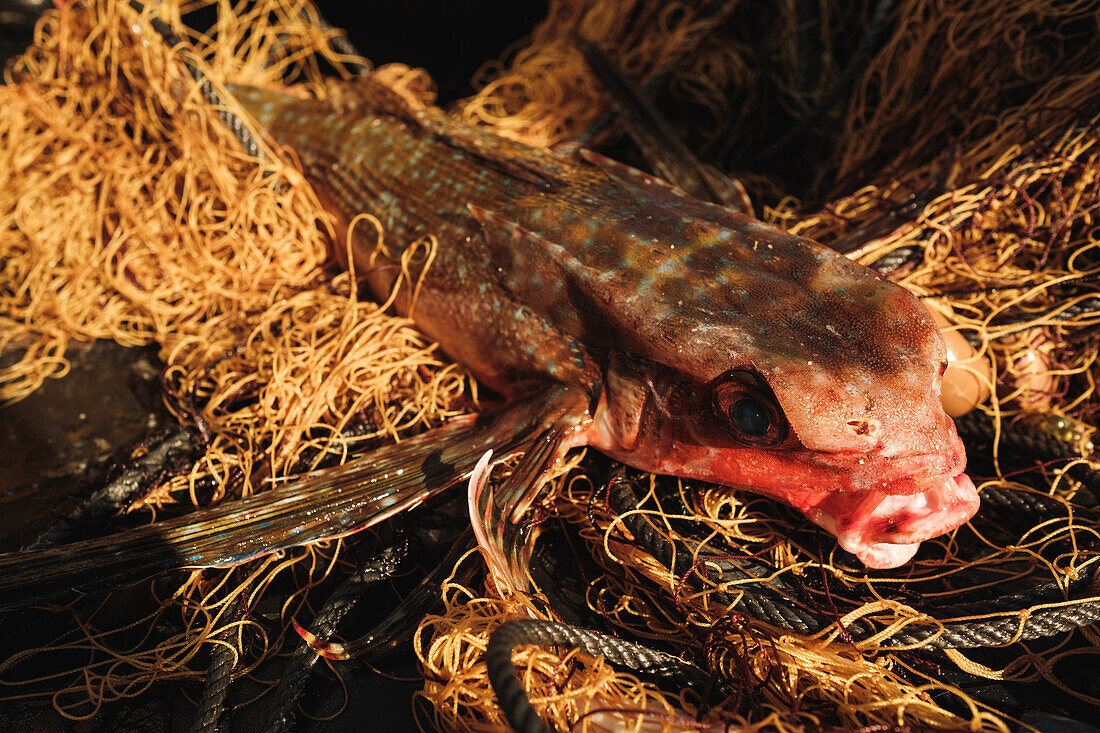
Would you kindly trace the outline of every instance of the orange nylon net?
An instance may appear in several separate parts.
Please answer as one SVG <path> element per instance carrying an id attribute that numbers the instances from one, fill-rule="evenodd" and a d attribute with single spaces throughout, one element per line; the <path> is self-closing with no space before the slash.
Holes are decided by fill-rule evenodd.
<path id="1" fill-rule="evenodd" d="M 321 68 L 350 73 L 308 4 L 284 1 L 165 3 L 156 10 L 189 44 L 171 50 L 127 4 L 100 0 L 45 16 L 30 51 L 10 66 L 0 96 L 0 350 L 10 359 L 0 374 L 0 401 L 16 400 L 65 371 L 69 341 L 104 338 L 128 345 L 157 343 L 166 368 L 167 403 L 184 420 L 200 420 L 209 434 L 203 455 L 188 472 L 166 479 L 138 504 L 154 508 L 246 495 L 311 466 L 325 453 L 342 453 L 424 429 L 467 407 L 468 380 L 404 321 L 359 298 L 352 277 L 326 268 L 332 222 L 291 160 L 263 148 L 259 158 L 246 155 L 196 89 L 181 60 L 193 57 L 216 84 L 303 84 L 308 93 L 327 95 Z M 680 134 L 722 168 L 742 175 L 770 221 L 849 251 L 867 265 L 893 261 L 886 274 L 937 304 L 950 329 L 970 337 L 975 376 L 992 394 L 980 408 L 1000 429 L 1038 408 L 1055 413 L 1045 430 L 1070 439 L 1086 461 L 1096 399 L 1096 311 L 1087 282 L 1099 270 L 1093 214 L 1098 204 L 1096 2 L 889 2 L 892 20 L 861 60 L 859 30 L 873 25 L 875 9 L 826 0 L 764 11 L 736 1 L 724 4 L 561 0 L 506 64 L 485 67 L 481 90 L 454 111 L 456 116 L 535 145 L 573 140 L 602 119 L 609 107 L 571 40 L 575 32 L 597 42 L 638 82 L 651 81 Z M 577 536 L 600 570 L 586 588 L 588 608 L 626 635 L 671 643 L 740 693 L 705 715 L 705 724 L 756 730 L 801 730 L 808 726 L 871 726 L 1008 731 L 1014 723 L 887 642 L 908 628 L 946 623 L 896 598 L 904 583 L 939 583 L 944 602 L 977 571 L 1002 581 L 1085 577 L 1094 572 L 1096 528 L 1076 510 L 1090 499 L 1064 462 L 1050 467 L 1040 489 L 992 469 L 982 488 L 1017 487 L 1055 497 L 1065 511 L 1008 543 L 973 526 L 943 540 L 937 561 L 917 561 L 904 578 L 870 577 L 838 555 L 805 544 L 789 517 L 764 500 L 723 489 L 650 490 L 639 509 L 665 535 L 695 548 L 764 556 L 782 577 L 825 572 L 845 590 L 828 598 L 838 622 L 813 636 L 790 633 L 753 620 L 719 598 L 751 590 L 751 582 L 694 587 L 650 558 L 583 475 L 550 494 L 541 510 Z M 0 692 L 7 700 L 46 696 L 66 717 L 93 717 L 105 702 L 140 694 L 156 680 L 201 678 L 207 671 L 202 649 L 227 630 L 251 640 L 236 672 L 244 675 L 274 653 L 312 586 L 347 569 L 340 542 L 262 560 L 247 572 L 197 572 L 128 629 L 150 628 L 168 614 L 183 630 L 166 639 L 124 642 L 126 629 L 100 628 L 94 611 L 73 610 L 81 634 L 0 661 Z M 448 584 L 445 612 L 426 618 L 415 641 L 435 722 L 446 728 L 498 731 L 503 721 L 480 660 L 490 631 L 508 617 L 547 615 L 539 597 Z M 694 728 L 699 700 L 665 694 L 604 662 L 567 649 L 538 649 L 515 655 L 526 689 L 545 718 L 564 730 Z M 995 679 L 1060 681 L 1057 664 L 1100 649 L 1095 631 L 1086 627 L 1051 644 L 1015 643 L 1007 667 L 957 652 L 950 659 L 967 672 Z M 278 581 L 299 589 L 281 602 L 277 631 L 229 612 L 243 596 L 254 606 Z M 389 84 L 430 102 L 430 80 L 420 71 L 382 69 Z M 216 5 L 219 21 L 207 34 L 187 30 L 180 17 Z M 56 656 L 60 670 L 49 678 L 27 679 L 19 665 Z M 816 121 L 792 140 L 776 140 L 777 122 Z M 840 629 L 860 620 L 881 632 L 854 644 Z M 75 678 L 70 652 L 83 655 Z"/>

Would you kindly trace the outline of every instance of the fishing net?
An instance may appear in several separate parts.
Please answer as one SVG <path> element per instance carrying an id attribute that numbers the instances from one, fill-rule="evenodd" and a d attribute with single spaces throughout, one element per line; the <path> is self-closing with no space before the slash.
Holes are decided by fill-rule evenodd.
<path id="1" fill-rule="evenodd" d="M 151 487 L 128 508 L 163 513 L 178 505 L 205 504 L 247 495 L 357 449 L 427 428 L 459 410 L 466 377 L 403 319 L 384 314 L 384 305 L 359 300 L 354 277 L 325 270 L 332 221 L 294 166 L 262 147 L 258 157 L 246 154 L 188 73 L 186 63 L 197 63 L 211 79 L 257 84 L 320 78 L 319 63 L 343 69 L 309 7 L 274 3 L 231 7 L 222 3 L 211 36 L 187 30 L 179 14 L 200 11 L 206 3 L 161 8 L 162 16 L 190 43 L 170 49 L 150 25 L 151 12 L 138 15 L 124 3 L 102 2 L 45 15 L 29 51 L 9 65 L 0 94 L 0 283 L 0 342 L 9 362 L 0 374 L 0 398 L 14 401 L 66 369 L 64 353 L 70 340 L 112 339 L 123 345 L 156 344 L 165 366 L 163 381 L 168 408 L 200 431 L 202 447 L 191 468 Z M 82 634 L 42 650 L 18 654 L 1 663 L 7 695 L 47 694 L 67 717 L 89 717 L 106 701 L 135 695 L 157 680 L 203 676 L 207 660 L 195 658 L 210 639 L 230 629 L 249 637 L 256 660 L 271 652 L 263 630 L 231 613 L 242 597 L 253 608 L 279 574 L 294 575 L 291 585 L 303 589 L 324 579 L 339 563 L 336 547 L 303 549 L 240 571 L 196 573 L 163 595 L 147 616 L 119 628 L 99 627 L 99 609 L 77 611 Z M 51 691 L 27 693 L 26 662 L 61 669 Z M 134 628 L 150 629 L 170 614 L 181 633 L 135 643 L 127 634 Z M 301 597 L 284 599 L 289 618 Z M 71 667 L 73 651 L 90 655 Z"/>
<path id="2" fill-rule="evenodd" d="M 1096 604 L 1091 582 L 1097 558 L 1095 474 L 1073 472 L 1092 452 L 1090 423 L 1095 419 L 1097 297 L 1088 283 L 1096 272 L 1097 71 L 1089 56 L 1094 49 L 1095 4 L 1053 7 L 1030 2 L 990 5 L 910 2 L 872 4 L 853 11 L 825 2 L 771 16 L 738 6 L 688 22 L 674 9 L 648 27 L 667 53 L 635 56 L 637 27 L 616 26 L 618 7 L 557 3 L 528 46 L 474 98 L 464 114 L 536 143 L 557 143 L 578 134 L 603 112 L 571 33 L 593 37 L 640 83 L 662 75 L 666 110 L 682 135 L 732 170 L 767 162 L 773 178 L 743 177 L 772 222 L 845 251 L 921 295 L 966 342 L 972 393 L 993 395 L 979 408 L 991 425 L 982 486 L 987 509 L 972 523 L 939 541 L 901 574 L 868 574 L 765 499 L 658 479 L 617 508 L 588 479 L 574 482 L 552 509 L 597 561 L 600 571 L 586 578 L 585 605 L 610 628 L 659 643 L 736 682 L 733 693 L 702 719 L 739 728 L 794 729 L 820 725 L 1006 729 L 1010 721 L 944 681 L 942 671 L 907 650 L 944 644 L 948 663 L 989 679 L 1044 680 L 1094 705 L 1085 685 L 1063 682 L 1060 663 L 1096 654 L 1096 635 L 1087 625 L 1054 643 L 1028 644 L 1027 619 L 1061 608 Z M 425 653 L 429 695 L 444 725 L 491 729 L 502 721 L 494 707 L 468 709 L 485 677 L 468 678 L 494 626 L 517 610 L 454 597 L 445 616 L 425 622 L 440 640 Z M 541 714 L 558 726 L 614 727 L 591 712 L 606 707 L 608 683 L 592 672 L 594 699 L 577 703 L 568 693 L 582 667 L 563 668 L 517 655 L 517 667 Z M 1000 465 L 1005 434 L 1050 436 L 1065 442 L 1065 456 L 1038 474 Z M 633 687 L 620 707 L 638 710 L 634 724 L 694 726 L 698 703 L 656 707 Z M 658 542 L 681 553 L 680 562 L 657 558 L 630 515 L 645 517 Z M 775 120 L 786 117 L 801 135 L 775 139 Z M 956 647 L 1004 645 L 1013 651 L 991 657 Z M 1043 511 L 1029 513 L 1019 496 L 1043 497 Z M 803 201 L 776 196 L 800 183 Z M 771 572 L 727 569 L 759 562 Z M 524 613 L 550 619 L 536 602 Z M 552 115 L 565 98 L 573 115 Z M 676 48 L 673 42 L 694 35 L 692 46 Z M 876 22 L 886 12 L 895 16 L 888 28 Z M 672 16 L 683 25 L 659 32 Z M 460 607 L 465 629 L 453 624 Z"/>
<path id="3" fill-rule="evenodd" d="M 960 670 L 990 680 L 1045 680 L 1084 702 L 1099 703 L 1060 671 L 1099 652 L 1095 630 L 1076 620 L 1052 640 L 1029 638 L 1030 618 L 1092 603 L 1098 535 L 1090 424 L 1096 418 L 1097 250 L 1093 212 L 1100 201 L 1096 3 L 902 1 L 785 3 L 766 10 L 748 4 L 559 0 L 523 46 L 480 72 L 480 91 L 451 110 L 461 118 L 531 144 L 547 146 L 581 139 L 637 156 L 608 117 L 609 106 L 576 45 L 576 34 L 595 42 L 651 95 L 699 157 L 742 179 L 766 220 L 843 250 L 921 295 L 965 345 L 977 409 L 960 422 L 989 512 L 930 546 L 903 570 L 870 574 L 784 508 L 752 495 L 672 480 L 627 476 L 630 492 L 613 502 L 607 475 L 572 473 L 540 505 L 536 547 L 564 547 L 580 600 L 572 612 L 611 632 L 657 645 L 708 670 L 724 698 L 665 694 L 635 675 L 571 648 L 523 647 L 514 657 L 526 692 L 547 722 L 587 730 L 712 725 L 758 730 L 846 727 L 1011 730 L 1014 720 L 949 680 Z M 306 470 L 431 427 L 475 405 L 474 385 L 403 320 L 366 300 L 329 252 L 345 241 L 293 163 L 262 141 L 247 154 L 218 113 L 240 112 L 222 84 L 301 85 L 307 94 L 330 95 L 324 75 L 348 77 L 362 68 L 308 4 L 284 1 L 165 3 L 153 11 L 99 0 L 44 16 L 30 50 L 8 66 L 0 97 L 0 401 L 16 401 L 65 371 L 69 343 L 97 338 L 159 347 L 167 406 L 201 436 L 190 467 L 158 481 L 130 507 L 155 514 L 247 495 Z M 4 699 L 47 699 L 67 718 L 94 718 L 105 702 L 140 695 L 156 682 L 204 678 L 212 645 L 242 650 L 233 675 L 248 675 L 279 649 L 292 617 L 310 618 L 310 589 L 352 570 L 343 541 L 278 554 L 236 570 L 195 572 L 158 581 L 145 613 L 111 624 L 99 605 L 75 604 L 66 613 L 76 631 L 0 661 Z M 427 617 L 414 639 L 433 723 L 446 729 L 499 730 L 505 721 L 488 682 L 483 655 L 491 632 L 507 619 L 561 614 L 554 579 L 533 571 L 534 595 L 459 581 L 457 573 L 444 587 L 445 612 Z M 998 624 L 997 653 L 938 643 L 952 632 Z M 389 66 L 383 76 L 405 93 L 430 102 L 430 80 L 421 72 Z M 187 66 L 198 67 L 223 94 L 220 108 L 205 98 Z M 152 17 L 160 18 L 187 43 L 172 49 L 154 30 Z M 197 33 L 185 22 L 213 9 L 215 27 Z M 268 603 L 274 623 L 247 613 Z M 768 602 L 775 617 L 746 610 Z"/>

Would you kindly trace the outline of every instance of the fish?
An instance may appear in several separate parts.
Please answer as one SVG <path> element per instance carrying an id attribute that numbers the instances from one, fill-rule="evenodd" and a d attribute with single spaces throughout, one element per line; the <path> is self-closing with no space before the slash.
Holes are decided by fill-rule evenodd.
<path id="1" fill-rule="evenodd" d="M 293 151 L 326 206 L 344 222 L 365 211 L 381 221 L 390 240 L 409 244 L 430 233 L 439 242 L 433 258 L 396 306 L 481 381 L 512 400 L 530 383 L 564 385 L 580 394 L 591 410 L 556 452 L 586 445 L 636 469 L 700 480 L 763 494 L 790 505 L 836 536 L 840 545 L 871 568 L 895 568 L 911 560 L 920 543 L 964 524 L 979 508 L 977 491 L 965 472 L 965 450 L 939 399 L 948 357 L 940 333 L 923 305 L 905 289 L 819 243 L 790 234 L 739 211 L 695 199 L 663 181 L 584 149 L 565 157 L 462 124 L 367 77 L 339 100 L 300 99 L 269 90 L 234 89 L 235 96 L 275 143 Z M 377 297 L 387 298 L 397 283 L 396 252 L 382 253 L 372 234 L 352 242 L 354 264 Z"/>
<path id="2" fill-rule="evenodd" d="M 294 157 L 335 222 L 333 254 L 381 301 L 392 305 L 509 405 L 501 413 L 458 422 L 342 466 L 301 477 L 274 491 L 59 549 L 0 553 L 0 610 L 46 602 L 72 590 L 101 591 L 174 569 L 231 565 L 290 546 L 343 536 L 417 505 L 474 473 L 487 450 L 498 460 L 523 456 L 494 500 L 506 520 L 498 538 L 521 520 L 552 468 L 573 448 L 590 447 L 639 470 L 710 482 L 782 501 L 828 532 L 870 569 L 896 568 L 911 560 L 922 542 L 952 531 L 976 513 L 980 497 L 965 471 L 966 451 L 939 399 L 948 353 L 930 314 L 910 292 L 831 249 L 729 208 L 702 201 L 655 177 L 580 147 L 566 154 L 527 145 L 463 123 L 369 75 L 348 81 L 321 100 L 274 89 L 231 86 L 229 91 L 272 143 Z M 383 241 L 372 226 L 350 227 L 365 212 L 382 224 Z"/>

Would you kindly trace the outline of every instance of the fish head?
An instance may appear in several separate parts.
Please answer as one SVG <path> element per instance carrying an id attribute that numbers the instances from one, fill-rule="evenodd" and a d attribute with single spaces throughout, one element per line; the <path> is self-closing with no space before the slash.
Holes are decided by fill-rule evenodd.
<path id="1" fill-rule="evenodd" d="M 913 557 L 921 541 L 944 534 L 966 522 L 978 510 L 978 492 L 964 472 L 966 456 L 953 422 L 941 407 L 940 392 L 948 354 L 930 314 L 911 293 L 818 244 L 777 232 L 771 235 L 784 256 L 766 260 L 755 278 L 743 268 L 724 278 L 740 295 L 730 294 L 728 312 L 722 312 L 721 289 L 712 287 L 701 301 L 706 312 L 679 312 L 664 320 L 669 347 L 647 350 L 644 344 L 611 355 L 589 442 L 617 459 L 646 470 L 699 479 L 764 494 L 791 505 L 838 537 L 840 545 L 872 568 L 895 568 Z"/>

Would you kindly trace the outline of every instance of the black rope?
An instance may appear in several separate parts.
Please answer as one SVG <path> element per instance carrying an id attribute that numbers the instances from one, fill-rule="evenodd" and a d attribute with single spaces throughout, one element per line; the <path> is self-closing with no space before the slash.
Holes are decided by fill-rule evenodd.
<path id="1" fill-rule="evenodd" d="M 1065 602 L 1067 589 L 1051 580 L 1016 593 L 1004 594 L 993 600 L 960 604 L 954 607 L 937 609 L 937 613 L 952 612 L 962 615 L 1014 611 L 1019 615 L 1010 618 L 967 622 L 948 622 L 938 626 L 909 626 L 882 643 L 889 646 L 918 645 L 934 648 L 968 648 L 1003 645 L 1013 640 L 1030 640 L 1066 632 L 1100 619 L 1100 603 L 1085 601 L 1071 605 L 1033 611 L 1025 617 L 1019 614 L 1035 605 Z M 720 604 L 737 608 L 748 616 L 775 626 L 802 634 L 815 633 L 836 622 L 835 616 L 819 613 L 798 602 L 799 588 L 777 576 L 776 568 L 752 556 L 733 561 L 719 556 L 700 556 L 708 569 L 716 573 L 715 583 L 754 577 L 759 583 L 737 586 L 738 594 L 711 590 L 711 597 Z M 643 513 L 631 512 L 639 505 L 630 480 L 621 479 L 614 482 L 609 493 L 611 504 L 639 545 L 673 573 L 687 576 L 687 582 L 698 590 L 710 589 L 695 572 L 689 572 L 692 552 L 683 542 L 664 536 Z M 1056 500 L 1020 499 L 1021 492 L 986 491 L 994 505 L 1018 506 L 1022 503 L 1054 509 L 1058 504 Z M 861 620 L 846 627 L 846 631 L 857 640 L 869 638 L 880 630 L 869 622 Z M 1087 576 L 1067 584 L 1070 591 L 1081 589 L 1086 592 L 1091 583 Z"/>
<path id="2" fill-rule="evenodd" d="M 670 655 L 595 631 L 550 621 L 536 620 L 512 620 L 500 625 L 490 636 L 485 655 L 488 678 L 508 722 L 517 733 L 542 733 L 549 730 L 531 704 L 518 676 L 512 660 L 512 652 L 516 647 L 526 645 L 578 647 L 591 656 L 602 656 L 609 662 L 650 678 L 658 679 L 677 689 L 692 688 L 703 694 L 709 689 L 711 678 L 705 671 Z"/>
<path id="3" fill-rule="evenodd" d="M 1072 447 L 1049 433 L 1035 429 L 1029 429 L 1028 424 L 1022 421 L 1002 422 L 999 437 L 1001 446 L 1012 453 L 1021 453 L 1038 461 L 1080 457 Z M 996 427 L 992 420 L 979 411 L 973 411 L 954 420 L 961 439 L 969 445 L 991 444 L 997 435 Z"/>
<path id="4" fill-rule="evenodd" d="M 341 55 L 361 58 L 365 57 L 350 40 L 345 31 L 330 24 L 320 13 L 319 9 L 315 5 L 312 9 L 313 15 L 312 20 L 317 27 L 331 34 L 328 40 L 330 47 Z M 365 76 L 370 70 L 370 66 L 357 61 L 345 61 L 345 63 L 353 68 L 356 75 Z M 309 10 L 304 6 L 301 13 L 308 23 L 311 20 Z"/>
<path id="5" fill-rule="evenodd" d="M 360 638 L 343 644 L 344 651 L 349 657 L 362 658 L 375 658 L 384 655 L 412 637 L 420 620 L 434 608 L 441 605 L 441 589 L 443 584 L 453 572 L 455 582 L 469 586 L 481 568 L 475 563 L 466 563 L 456 571 L 456 566 L 463 555 L 476 545 L 472 528 L 468 526 L 452 543 L 450 548 L 442 559 L 401 601 L 397 607 L 365 635 Z"/>
<path id="6" fill-rule="evenodd" d="M 215 730 L 224 710 L 224 704 L 232 679 L 232 672 L 239 659 L 240 651 L 233 642 L 234 636 L 239 638 L 240 628 L 235 625 L 226 629 L 215 637 L 211 658 L 211 664 L 202 696 L 199 702 L 196 717 L 190 729 L 192 733 L 209 733 Z M 232 613 L 232 621 L 238 621 L 247 615 L 249 591 L 245 588 L 241 590 L 235 607 Z M 243 568 L 239 568 L 234 572 L 239 575 L 243 573 Z"/>
<path id="7" fill-rule="evenodd" d="M 671 55 L 665 58 L 662 65 L 651 70 L 647 76 L 647 80 L 637 85 L 638 91 L 647 97 L 653 96 L 668 80 L 683 61 L 691 48 L 687 48 L 681 53 Z M 720 0 L 712 0 L 706 5 L 696 10 L 693 21 L 697 23 L 708 22 L 712 24 L 708 32 L 713 31 L 729 16 L 736 4 Z M 612 111 L 590 124 L 588 128 L 573 137 L 572 142 L 583 145 L 588 145 L 615 123 L 619 116 Z"/>
<path id="8" fill-rule="evenodd" d="M 240 143 L 250 157 L 267 162 L 268 156 L 243 119 L 228 109 L 226 101 L 216 90 L 195 59 L 191 55 L 186 41 L 177 34 L 168 23 L 155 15 L 149 18 L 151 26 L 170 48 L 182 48 L 185 52 L 180 54 L 180 61 L 197 84 L 200 93 L 205 100 L 214 107 L 218 117 Z M 361 56 L 357 48 L 350 42 L 345 33 L 331 25 L 318 12 L 312 20 L 323 31 L 330 32 L 329 45 L 340 54 L 347 56 Z M 354 61 L 348 61 L 357 75 L 362 76 L 369 72 L 370 67 Z M 146 6 L 138 0 L 131 0 L 130 7 L 141 15 Z M 304 7 L 300 14 L 310 22 L 308 10 Z"/>
<path id="9" fill-rule="evenodd" d="M 237 651 L 228 644 L 237 629 L 233 628 L 225 631 L 215 637 L 220 642 L 213 645 L 212 659 L 203 693 L 198 706 L 198 712 L 191 728 L 192 733 L 207 733 L 216 729 L 217 723 L 222 714 L 232 675 L 238 656 Z"/>
<path id="10" fill-rule="evenodd" d="M 829 625 L 832 619 L 825 619 L 796 603 L 794 598 L 800 594 L 798 589 L 776 576 L 775 568 L 763 561 L 752 557 L 739 558 L 736 562 L 716 557 L 702 557 L 707 569 L 716 571 L 718 582 L 740 578 L 773 578 L 758 586 L 738 588 L 744 594 L 739 596 L 723 591 L 712 591 L 711 597 L 721 605 L 736 606 L 750 616 L 778 627 L 804 634 L 813 634 Z M 620 478 L 612 483 L 609 492 L 610 503 L 639 545 L 676 576 L 683 576 L 689 573 L 694 563 L 692 551 L 683 543 L 661 533 L 643 513 L 632 511 L 637 507 L 638 501 L 630 479 Z M 696 572 L 690 572 L 688 582 L 698 589 L 706 587 Z"/>
<path id="11" fill-rule="evenodd" d="M 725 200 L 708 175 L 703 165 L 674 130 L 665 117 L 602 49 L 578 34 L 574 39 L 594 76 L 602 87 L 621 123 L 656 175 L 692 196 L 721 205 Z"/>
<path id="12" fill-rule="evenodd" d="M 218 93 L 195 59 L 187 52 L 179 55 L 181 62 L 198 86 L 200 93 L 207 102 L 215 107 L 218 117 L 240 143 L 250 157 L 267 162 L 267 157 L 263 149 L 247 127 L 242 118 L 229 111 L 225 101 Z M 149 20 L 150 25 L 170 48 L 188 49 L 187 44 L 171 27 L 168 23 L 153 15 Z M 131 0 L 130 7 L 140 14 L 144 12 L 146 6 L 137 0 Z"/>
<path id="13" fill-rule="evenodd" d="M 870 264 L 870 268 L 882 274 L 888 274 L 902 267 L 924 253 L 924 246 L 916 244 L 911 244 L 895 248 L 874 262 Z"/>
<path id="14" fill-rule="evenodd" d="M 1085 319 L 1100 316 L 1100 296 L 1090 296 L 1068 306 L 1058 305 L 1052 306 L 1042 313 L 1032 314 L 1026 314 L 989 323 L 988 328 L 1000 328 L 1015 326 L 1012 330 L 996 335 L 997 339 L 1006 338 L 1037 327 L 1055 326 L 1070 327 L 1076 326 L 1081 327 L 1087 325 L 1081 322 Z"/>
<path id="15" fill-rule="evenodd" d="M 23 549 L 27 550 L 48 548 L 85 538 L 88 524 L 106 521 L 115 516 L 120 508 L 134 499 L 148 483 L 150 477 L 158 474 L 173 460 L 190 452 L 192 445 L 191 434 L 181 429 L 166 437 L 150 451 L 130 464 L 120 475 L 86 499 L 65 518 L 55 524 Z"/>
<path id="16" fill-rule="evenodd" d="M 311 624 L 311 631 L 319 637 L 324 638 L 332 635 L 340 622 L 357 604 L 366 588 L 381 580 L 391 577 L 408 553 L 408 542 L 404 541 L 386 549 L 376 557 L 366 562 L 353 574 L 343 581 L 326 601 Z M 297 705 L 304 691 L 306 683 L 320 656 L 303 641 L 298 646 L 287 663 L 280 681 L 273 695 L 274 703 L 268 715 L 264 730 L 268 733 L 281 733 L 290 729 L 295 720 Z"/>
<path id="17" fill-rule="evenodd" d="M 1038 462 L 1066 460 L 1076 460 L 1082 457 L 1075 447 L 1044 431 L 1034 428 L 1025 421 L 1002 422 L 999 438 L 1000 451 L 1002 455 L 1015 456 L 1025 456 Z M 993 422 L 983 414 L 977 411 L 972 412 L 955 420 L 959 434 L 969 448 L 987 445 L 991 446 L 997 434 Z M 1087 463 L 1077 463 L 1067 470 L 1068 475 L 1095 493 L 1100 493 L 1100 470 Z M 1007 493 L 1015 498 L 998 497 L 996 501 L 1012 500 L 1016 501 L 1045 502 L 1048 506 L 1053 501 L 1021 492 L 996 492 L 988 491 L 983 493 L 983 497 L 990 497 L 995 493 Z"/>

